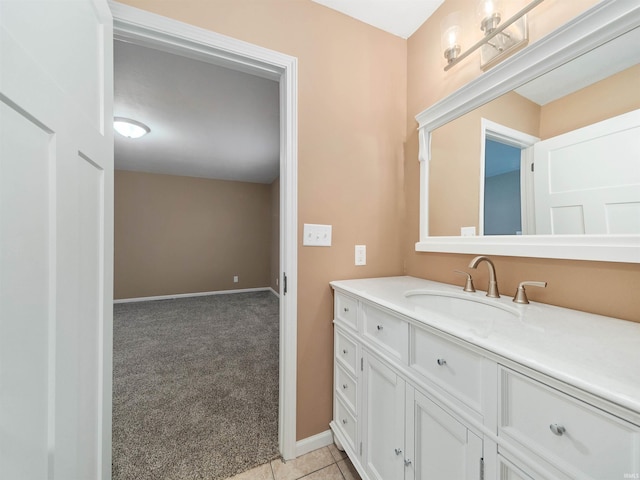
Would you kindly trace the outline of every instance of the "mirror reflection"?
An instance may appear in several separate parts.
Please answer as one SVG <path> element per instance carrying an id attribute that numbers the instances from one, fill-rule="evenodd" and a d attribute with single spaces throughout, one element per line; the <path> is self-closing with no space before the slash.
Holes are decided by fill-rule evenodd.
<path id="1" fill-rule="evenodd" d="M 521 87 L 498 98 L 435 130 L 432 135 L 429 181 L 429 231 L 431 236 L 459 236 L 463 228 L 474 231 L 479 235 L 584 234 L 613 234 L 640 233 L 640 41 L 640 27 Z"/>

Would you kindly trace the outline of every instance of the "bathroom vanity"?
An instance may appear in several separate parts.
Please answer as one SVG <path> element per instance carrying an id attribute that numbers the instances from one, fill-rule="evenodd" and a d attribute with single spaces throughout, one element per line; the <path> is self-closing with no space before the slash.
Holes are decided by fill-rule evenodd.
<path id="1" fill-rule="evenodd" d="M 334 414 L 331 426 L 337 444 L 344 449 L 364 480 L 440 479 L 613 479 L 640 478 L 640 324 L 532 302 L 527 305 L 514 304 L 509 296 L 487 298 L 484 292 L 466 293 L 460 287 L 409 277 L 393 277 L 330 282 L 334 292 Z"/>

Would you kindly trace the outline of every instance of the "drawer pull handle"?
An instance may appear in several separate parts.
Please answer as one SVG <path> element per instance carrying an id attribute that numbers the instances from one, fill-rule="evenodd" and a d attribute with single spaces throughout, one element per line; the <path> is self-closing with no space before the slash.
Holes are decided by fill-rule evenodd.
<path id="1" fill-rule="evenodd" d="M 349 308 L 348 307 L 344 307 L 343 309 L 345 313 L 348 313 L 349 312 Z"/>
<path id="2" fill-rule="evenodd" d="M 410 459 L 405 459 L 404 462 L 405 467 L 409 467 L 411 464 L 412 463 Z"/>
<path id="3" fill-rule="evenodd" d="M 382 331 L 383 330 L 383 326 L 381 325 L 377 325 L 377 329 L 378 331 Z"/>
<path id="4" fill-rule="evenodd" d="M 348 385 L 347 384 L 343 384 L 342 387 L 342 388 L 346 390 L 348 387 Z"/>
<path id="5" fill-rule="evenodd" d="M 345 356 L 348 352 L 347 349 L 343 349 L 342 351 L 344 355 L 345 353 Z"/>
<path id="6" fill-rule="evenodd" d="M 395 454 L 398 455 L 402 454 L 402 450 L 397 448 L 395 450 Z"/>
<path id="7" fill-rule="evenodd" d="M 443 366 L 447 363 L 445 359 L 442 358 L 438 358 L 440 359 L 437 359 L 437 363 L 439 366 Z"/>
<path id="8" fill-rule="evenodd" d="M 552 424 L 550 425 L 550 429 L 555 435 L 560 436 L 562 436 L 566 431 L 565 427 L 561 425 L 556 424 Z"/>
<path id="9" fill-rule="evenodd" d="M 342 422 L 342 423 L 346 425 L 347 423 L 347 419 L 343 419 Z"/>

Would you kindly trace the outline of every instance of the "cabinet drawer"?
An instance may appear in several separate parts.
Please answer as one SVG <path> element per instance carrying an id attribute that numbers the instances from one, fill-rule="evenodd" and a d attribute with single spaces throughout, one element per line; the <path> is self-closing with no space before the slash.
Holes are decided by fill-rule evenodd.
<path id="1" fill-rule="evenodd" d="M 355 376 L 356 372 L 357 356 L 356 343 L 350 339 L 337 329 L 335 331 L 335 359 L 349 372 Z"/>
<path id="2" fill-rule="evenodd" d="M 345 370 L 345 369 L 338 364 L 336 364 L 335 375 L 335 389 L 337 393 L 351 410 L 355 414 L 357 402 L 357 386 L 356 382 Z"/>
<path id="3" fill-rule="evenodd" d="M 408 323 L 401 318 L 365 304 L 363 306 L 364 336 L 379 346 L 388 354 L 406 364 L 408 359 Z"/>
<path id="4" fill-rule="evenodd" d="M 345 435 L 350 443 L 351 450 L 355 451 L 357 425 L 357 421 L 348 408 L 339 398 L 336 398 L 335 407 L 335 422 Z"/>
<path id="5" fill-rule="evenodd" d="M 482 369 L 482 357 L 474 352 L 419 327 L 412 327 L 412 338 L 410 366 L 418 373 L 437 384 L 475 410 L 480 412 L 481 408 L 483 382 Z"/>
<path id="6" fill-rule="evenodd" d="M 598 479 L 625 478 L 623 474 L 636 473 L 640 464 L 640 428 L 539 382 L 502 367 L 500 371 L 500 405 L 499 436 L 508 437 L 522 445 L 528 451 L 543 457 L 554 466 L 574 477 Z"/>
<path id="7" fill-rule="evenodd" d="M 335 293 L 334 312 L 334 318 L 344 322 L 355 330 L 357 330 L 357 300 L 337 292 Z"/>

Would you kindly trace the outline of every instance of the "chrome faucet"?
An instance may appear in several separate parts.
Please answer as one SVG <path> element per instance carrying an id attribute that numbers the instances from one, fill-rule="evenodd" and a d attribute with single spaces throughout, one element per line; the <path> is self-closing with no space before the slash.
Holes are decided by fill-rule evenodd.
<path id="1" fill-rule="evenodd" d="M 486 260 L 489 271 L 489 282 L 486 296 L 494 298 L 500 298 L 500 295 L 498 289 L 495 267 L 492 261 L 488 257 L 484 256 L 477 256 L 469 263 L 468 267 L 476 269 L 479 263 Z"/>

